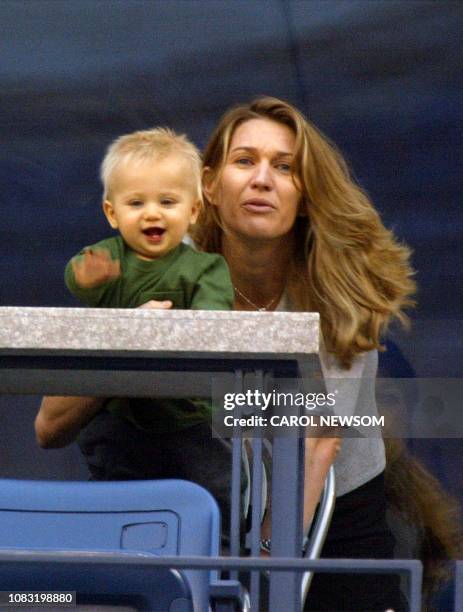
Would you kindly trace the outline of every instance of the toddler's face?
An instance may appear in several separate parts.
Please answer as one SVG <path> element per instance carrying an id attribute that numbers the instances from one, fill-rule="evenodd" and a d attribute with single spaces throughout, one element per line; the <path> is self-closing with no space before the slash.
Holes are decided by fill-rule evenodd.
<path id="1" fill-rule="evenodd" d="M 109 199 L 104 202 L 103 206 L 105 214 L 111 226 L 118 230 L 129 247 L 142 259 L 153 259 L 163 256 L 181 242 L 190 225 L 196 221 L 199 211 L 199 204 L 194 177 L 189 162 L 179 155 L 172 154 L 167 157 L 141 161 L 131 161 L 119 164 L 112 173 L 110 180 Z"/>

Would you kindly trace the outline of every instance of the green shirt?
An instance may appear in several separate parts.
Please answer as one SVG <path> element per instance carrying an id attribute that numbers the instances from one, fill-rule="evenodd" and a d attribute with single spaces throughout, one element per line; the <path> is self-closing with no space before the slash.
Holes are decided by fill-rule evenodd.
<path id="1" fill-rule="evenodd" d="M 135 308 L 151 300 L 171 300 L 175 309 L 229 310 L 233 308 L 233 289 L 227 265 L 223 257 L 219 255 L 199 252 L 182 243 L 162 257 L 151 260 L 141 260 L 129 249 L 120 235 L 102 241 L 81 251 L 76 257 L 80 257 L 86 249 L 106 249 L 114 260 L 120 260 L 121 276 L 92 289 L 83 289 L 77 286 L 71 264 L 72 260 L 66 265 L 65 276 L 66 284 L 72 294 L 85 304 L 92 307 Z M 158 433 L 171 432 L 210 420 L 211 406 L 209 401 L 196 399 L 166 399 L 112 398 L 106 403 L 105 408 L 121 417 L 129 420 L 141 429 Z"/>
<path id="2" fill-rule="evenodd" d="M 172 300 L 175 309 L 229 310 L 233 308 L 233 289 L 227 265 L 223 257 L 219 255 L 199 252 L 182 243 L 162 257 L 151 260 L 141 260 L 129 249 L 121 237 L 117 236 L 100 242 L 83 250 L 77 257 L 81 256 L 85 250 L 89 248 L 93 250 L 102 249 L 109 251 L 113 260 L 119 259 L 121 267 L 121 276 L 94 288 L 84 289 L 77 286 L 72 268 L 71 261 L 67 264 L 65 272 L 65 281 L 72 294 L 88 306 L 95 307 L 124 308 L 135 308 L 151 300 Z"/>

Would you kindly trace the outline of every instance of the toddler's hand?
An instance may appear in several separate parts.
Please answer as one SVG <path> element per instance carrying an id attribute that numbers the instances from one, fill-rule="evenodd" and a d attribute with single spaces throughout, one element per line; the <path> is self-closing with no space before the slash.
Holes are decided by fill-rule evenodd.
<path id="1" fill-rule="evenodd" d="M 109 280 L 116 278 L 120 276 L 120 264 L 119 260 L 112 260 L 109 252 L 104 249 L 89 249 L 84 252 L 82 257 L 72 261 L 72 267 L 77 285 L 82 288 L 87 289 L 96 287 Z"/>
<path id="2" fill-rule="evenodd" d="M 146 303 L 138 307 L 138 308 L 147 309 L 169 309 L 173 306 L 172 301 L 168 300 L 162 301 L 151 300 Z"/>

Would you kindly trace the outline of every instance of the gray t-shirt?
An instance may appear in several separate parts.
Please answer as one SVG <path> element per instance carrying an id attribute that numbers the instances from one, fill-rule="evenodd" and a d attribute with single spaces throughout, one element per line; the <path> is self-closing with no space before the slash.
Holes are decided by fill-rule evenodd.
<path id="1" fill-rule="evenodd" d="M 378 363 L 378 354 L 376 350 L 365 353 L 356 357 L 348 370 L 340 368 L 335 357 L 328 353 L 321 347 L 319 355 L 323 374 L 329 392 L 338 379 L 340 385 L 344 387 L 339 395 L 342 399 L 341 404 L 337 403 L 336 413 L 348 414 L 371 415 L 377 415 L 374 380 L 376 376 Z M 385 468 L 385 453 L 383 439 L 376 433 L 372 432 L 370 436 L 364 437 L 346 437 L 342 439 L 341 449 L 335 461 L 336 495 L 341 496 L 356 489 L 380 474 Z M 276 310 L 281 311 L 295 311 L 285 293 Z"/>

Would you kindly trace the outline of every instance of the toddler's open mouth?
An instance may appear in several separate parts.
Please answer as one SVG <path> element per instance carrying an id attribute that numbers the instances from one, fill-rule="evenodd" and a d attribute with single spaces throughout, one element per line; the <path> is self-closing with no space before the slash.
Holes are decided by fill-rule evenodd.
<path id="1" fill-rule="evenodd" d="M 150 242 L 160 242 L 162 238 L 162 237 L 166 230 L 164 228 L 154 227 L 150 227 L 143 230 L 142 231 L 143 234 L 147 237 Z"/>

